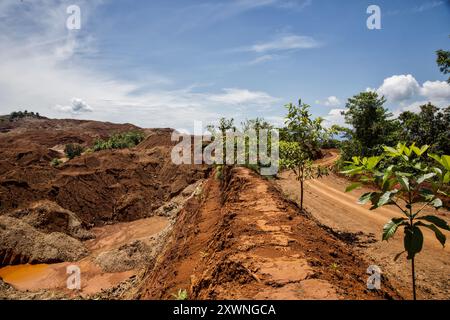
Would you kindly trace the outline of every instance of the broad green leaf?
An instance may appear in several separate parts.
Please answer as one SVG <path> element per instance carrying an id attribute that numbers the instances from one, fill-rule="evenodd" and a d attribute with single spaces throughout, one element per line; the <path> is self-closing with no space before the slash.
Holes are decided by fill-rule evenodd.
<path id="1" fill-rule="evenodd" d="M 396 194 L 398 190 L 395 189 L 391 191 L 388 191 L 382 194 L 377 204 L 378 207 L 380 207 L 386 204 L 391 202 L 391 197 L 395 194 Z"/>
<path id="2" fill-rule="evenodd" d="M 352 157 L 353 162 L 355 165 L 359 165 L 360 164 L 360 160 L 359 157 L 353 156 L 355 157 Z"/>
<path id="3" fill-rule="evenodd" d="M 350 185 L 346 188 L 345 192 L 349 192 L 362 186 L 362 184 L 360 183 L 354 183 Z"/>
<path id="4" fill-rule="evenodd" d="M 431 190 L 425 188 L 421 188 L 419 191 L 419 194 L 427 201 L 431 201 L 434 197 L 434 192 Z"/>
<path id="5" fill-rule="evenodd" d="M 382 178 L 383 185 L 384 185 L 390 176 L 394 167 L 393 165 L 392 165 L 388 167 L 385 171 L 383 175 L 383 180 Z"/>
<path id="6" fill-rule="evenodd" d="M 443 160 L 441 160 L 441 157 L 435 154 L 428 154 L 428 156 L 436 161 L 440 164 L 445 167 Z M 448 168 L 447 170 L 449 170 Z"/>
<path id="7" fill-rule="evenodd" d="M 414 145 L 412 146 L 411 147 L 412 151 L 418 156 L 420 157 L 427 149 L 428 151 L 429 146 L 427 145 L 422 146 L 420 149 Z"/>
<path id="8" fill-rule="evenodd" d="M 396 149 L 391 147 L 385 146 L 383 146 L 384 151 L 386 152 L 391 156 L 397 156 L 401 154 L 401 152 L 400 152 Z"/>
<path id="9" fill-rule="evenodd" d="M 394 235 L 397 230 L 399 226 L 403 224 L 405 220 L 405 218 L 394 218 L 386 224 L 383 229 L 383 233 L 382 238 L 383 242 L 384 240 L 386 241 Z"/>
<path id="10" fill-rule="evenodd" d="M 417 179 L 417 183 L 420 184 L 424 182 L 424 181 L 429 179 L 435 176 L 437 174 L 435 173 L 427 173 L 429 174 L 425 174 L 421 176 Z"/>
<path id="11" fill-rule="evenodd" d="M 388 179 L 385 183 L 383 183 L 382 187 L 382 191 L 385 192 L 389 191 L 390 190 L 396 185 L 397 181 L 398 180 L 394 178 L 390 178 L 392 179 Z"/>
<path id="12" fill-rule="evenodd" d="M 444 183 L 446 184 L 450 182 L 450 171 L 449 171 L 444 175 L 443 182 Z"/>
<path id="13" fill-rule="evenodd" d="M 422 250 L 423 244 L 423 235 L 421 231 L 418 227 L 412 226 L 414 227 L 406 227 L 405 229 L 404 242 L 404 247 L 408 254 L 407 259 L 409 260 L 413 258 L 418 253 Z"/>
<path id="14" fill-rule="evenodd" d="M 426 215 L 428 216 L 423 216 L 416 218 L 419 220 L 424 220 L 432 223 L 440 228 L 445 230 L 450 231 L 450 227 L 446 221 L 436 216 L 430 215 Z"/>
<path id="15" fill-rule="evenodd" d="M 405 146 L 404 148 L 404 152 L 408 158 L 409 157 L 410 157 L 412 152 L 413 151 L 409 148 Z"/>
<path id="16" fill-rule="evenodd" d="M 420 149 L 417 147 L 413 145 L 413 146 L 410 147 L 413 152 L 417 155 L 420 155 Z"/>
<path id="17" fill-rule="evenodd" d="M 436 198 L 430 203 L 433 207 L 438 208 L 439 208 L 443 206 L 442 200 L 438 198 Z"/>
<path id="18" fill-rule="evenodd" d="M 432 169 L 438 176 L 442 176 L 443 173 L 441 169 L 437 167 L 433 167 Z"/>
<path id="19" fill-rule="evenodd" d="M 425 224 L 420 221 L 414 224 L 420 226 L 422 226 L 428 228 L 434 232 L 437 239 L 441 244 L 444 248 L 446 241 L 446 236 L 433 224 L 427 225 L 429 224 Z"/>
<path id="20" fill-rule="evenodd" d="M 442 190 L 440 190 L 436 191 L 440 194 L 441 194 L 447 197 L 450 197 L 450 193 L 448 193 Z"/>
<path id="21" fill-rule="evenodd" d="M 441 158 L 442 163 L 446 170 L 450 171 L 450 155 L 443 155 Z"/>
<path id="22" fill-rule="evenodd" d="M 403 189 L 405 189 L 407 191 L 411 190 L 410 189 L 409 181 L 407 177 L 403 176 L 399 176 L 401 177 L 397 177 L 398 182 L 399 182 Z"/>
<path id="23" fill-rule="evenodd" d="M 370 193 L 366 193 L 362 195 L 361 196 L 358 201 L 358 203 L 363 205 L 364 204 L 368 203 L 368 202 L 371 198 L 374 193 L 375 192 L 368 192 Z"/>
<path id="24" fill-rule="evenodd" d="M 354 174 L 360 173 L 362 172 L 362 168 L 360 167 L 356 167 L 358 168 L 353 168 L 348 170 L 342 171 L 341 170 L 341 174 L 353 175 Z"/>
<path id="25" fill-rule="evenodd" d="M 367 168 L 368 170 L 372 170 L 379 162 L 381 159 L 381 157 L 374 156 L 376 157 L 372 157 L 368 158 L 367 163 Z"/>

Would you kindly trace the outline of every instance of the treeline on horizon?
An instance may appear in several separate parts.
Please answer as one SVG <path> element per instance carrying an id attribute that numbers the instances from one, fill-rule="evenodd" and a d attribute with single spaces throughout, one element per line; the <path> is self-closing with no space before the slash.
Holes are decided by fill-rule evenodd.
<path id="1" fill-rule="evenodd" d="M 283 156 L 292 157 L 293 148 L 297 156 L 310 160 L 315 160 L 321 156 L 321 149 L 339 148 L 341 155 L 338 166 L 350 160 L 355 156 L 369 157 L 377 155 L 383 152 L 383 146 L 395 146 L 399 143 L 421 146 L 428 145 L 429 151 L 437 155 L 450 154 L 450 106 L 441 109 L 429 102 L 419 107 L 419 112 L 405 111 L 395 117 L 385 106 L 386 98 L 373 91 L 365 91 L 350 97 L 346 104 L 346 111 L 341 112 L 345 119 L 345 126 L 334 125 L 327 129 L 323 124 L 324 118 L 313 118 L 310 112 L 310 106 L 299 100 L 298 106 L 291 103 L 286 105 L 287 113 L 284 126 L 279 128 L 280 138 L 280 157 L 283 162 Z M 241 123 L 241 129 L 244 133 L 247 129 L 270 129 L 275 128 L 261 117 Z M 447 75 L 450 71 L 450 51 L 438 50 L 436 61 L 442 73 Z M 233 119 L 220 118 L 218 127 L 208 126 L 209 131 L 218 130 L 224 132 L 231 130 L 237 130 Z M 450 83 L 450 78 L 446 81 Z"/>

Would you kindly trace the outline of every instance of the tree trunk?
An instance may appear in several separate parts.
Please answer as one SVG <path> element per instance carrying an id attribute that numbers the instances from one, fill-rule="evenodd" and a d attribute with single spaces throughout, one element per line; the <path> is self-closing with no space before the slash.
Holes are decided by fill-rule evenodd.
<path id="1" fill-rule="evenodd" d="M 415 275 L 415 261 L 414 256 L 411 260 L 412 272 L 412 277 L 413 293 L 413 300 L 416 300 L 416 292 Z"/>
<path id="2" fill-rule="evenodd" d="M 304 190 L 304 181 L 302 180 L 300 180 L 300 187 L 301 191 L 300 189 L 301 194 L 300 199 L 300 208 L 302 212 L 303 210 L 303 206 Z"/>

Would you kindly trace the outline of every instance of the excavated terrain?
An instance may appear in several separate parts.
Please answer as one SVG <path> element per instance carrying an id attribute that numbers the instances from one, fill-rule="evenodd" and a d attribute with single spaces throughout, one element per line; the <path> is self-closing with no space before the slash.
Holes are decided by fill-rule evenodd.
<path id="1" fill-rule="evenodd" d="M 154 266 L 149 268 L 136 297 L 147 299 L 168 299 L 180 290 L 187 290 L 191 299 L 387 299 L 401 298 L 385 278 L 383 290 L 370 292 L 366 286 L 368 264 L 354 254 L 350 247 L 318 225 L 307 216 L 300 214 L 295 204 L 285 200 L 273 184 L 246 168 L 227 169 L 221 180 L 212 176 L 205 185 L 201 196 L 190 199 L 178 218 L 168 245 Z"/>
<path id="2" fill-rule="evenodd" d="M 272 180 L 268 180 L 243 167 L 227 168 L 220 174 L 210 167 L 199 165 L 174 165 L 169 159 L 174 142 L 170 140 L 172 129 L 141 129 L 129 124 L 122 125 L 90 121 L 25 118 L 17 121 L 2 121 L 0 127 L 0 299 L 171 299 L 180 290 L 187 290 L 190 299 L 402 299 L 384 275 L 382 290 L 370 291 L 366 287 L 368 263 L 347 244 L 283 196 Z M 72 160 L 66 160 L 63 151 L 65 143 L 78 143 L 90 148 L 95 140 L 131 130 L 141 130 L 146 138 L 134 148 L 86 153 Z M 66 268 L 73 264 L 80 266 L 82 278 L 81 290 L 73 291 L 66 288 Z M 63 159 L 63 164 L 53 168 L 49 162 L 55 158 Z"/>

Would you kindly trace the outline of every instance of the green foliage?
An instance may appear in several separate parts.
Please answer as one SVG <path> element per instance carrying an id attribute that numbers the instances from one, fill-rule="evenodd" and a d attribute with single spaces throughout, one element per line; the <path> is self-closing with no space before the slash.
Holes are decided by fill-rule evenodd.
<path id="1" fill-rule="evenodd" d="M 429 103 L 420 107 L 421 111 L 419 113 L 415 113 L 408 111 L 401 113 L 399 117 L 400 127 L 400 132 L 399 139 L 404 142 L 409 144 L 415 142 L 419 145 L 430 145 L 430 151 L 437 153 L 450 154 L 450 106 L 442 110 Z"/>
<path id="2" fill-rule="evenodd" d="M 437 56 L 436 62 L 440 68 L 440 70 L 443 74 L 447 74 L 450 73 L 450 51 L 440 50 L 439 50 L 436 52 Z M 450 82 L 450 76 L 447 81 L 449 84 Z"/>
<path id="3" fill-rule="evenodd" d="M 323 119 L 321 117 L 313 119 L 309 111 L 310 107 L 309 105 L 303 103 L 300 99 L 298 105 L 290 103 L 285 106 L 288 110 L 285 122 L 286 128 L 282 140 L 297 142 L 299 143 L 303 153 L 310 159 L 316 158 L 323 141 L 328 138 L 326 130 L 322 126 Z"/>
<path id="4" fill-rule="evenodd" d="M 187 300 L 188 298 L 188 294 L 187 290 L 183 289 L 179 289 L 177 293 L 172 294 L 172 297 L 176 298 L 174 299 L 177 300 Z"/>
<path id="5" fill-rule="evenodd" d="M 443 206 L 442 198 L 449 196 L 450 167 L 450 156 L 446 155 L 441 156 L 427 153 L 429 146 L 418 147 L 414 144 L 408 146 L 400 143 L 394 148 L 385 146 L 383 154 L 379 156 L 365 157 L 353 157 L 343 174 L 356 175 L 360 182 L 350 185 L 346 191 L 354 190 L 363 184 L 368 183 L 377 186 L 378 191 L 364 193 L 359 200 L 360 205 L 371 202 L 371 210 L 387 205 L 392 205 L 398 208 L 402 216 L 392 218 L 383 228 L 382 239 L 388 241 L 401 226 L 404 230 L 404 248 L 407 255 L 407 259 L 412 260 L 412 266 L 414 271 L 414 258 L 423 248 L 423 240 L 422 228 L 427 228 L 433 231 L 438 241 L 444 246 L 447 238 L 440 229 L 450 231 L 450 227 L 445 220 L 433 215 L 422 215 L 423 210 L 428 206 L 438 209 Z M 427 156 L 434 161 L 433 165 L 428 165 Z M 415 298 L 415 277 L 413 273 L 413 290 Z M 382 165 L 382 160 L 390 165 L 386 167 Z"/>
<path id="6" fill-rule="evenodd" d="M 18 119 L 29 118 L 41 118 L 40 114 L 38 113 L 33 112 L 29 112 L 26 110 L 22 111 L 15 111 L 10 113 L 9 117 L 9 121 L 20 120 Z"/>
<path id="7" fill-rule="evenodd" d="M 313 170 L 312 171 L 313 163 L 310 158 L 308 153 L 303 151 L 300 144 L 298 142 L 280 141 L 279 146 L 280 166 L 281 168 L 293 170 L 299 180 L 305 180 L 311 178 Z"/>
<path id="8" fill-rule="evenodd" d="M 122 149 L 135 147 L 138 144 L 144 139 L 144 134 L 139 131 L 129 131 L 131 132 L 120 133 L 112 135 L 109 139 L 105 140 L 98 140 L 94 143 L 93 150 L 96 151 L 112 149 Z"/>
<path id="9" fill-rule="evenodd" d="M 79 144 L 73 143 L 75 144 L 67 144 L 65 147 L 64 151 L 66 155 L 69 159 L 72 159 L 76 157 L 81 155 L 83 151 L 83 147 Z"/>
<path id="10" fill-rule="evenodd" d="M 222 165 L 218 165 L 217 167 L 216 165 L 215 179 L 220 180 L 224 179 L 223 178 L 223 167 Z"/>
<path id="11" fill-rule="evenodd" d="M 62 165 L 62 161 L 60 159 L 56 158 L 54 158 L 50 163 L 51 166 L 54 167 L 58 167 L 61 163 Z"/>
<path id="12" fill-rule="evenodd" d="M 220 118 L 218 126 L 212 125 L 208 125 L 207 130 L 211 133 L 213 141 L 219 133 L 222 135 L 222 151 L 223 157 L 225 160 L 227 155 L 226 144 L 226 134 L 232 133 L 236 135 L 236 136 L 245 137 L 245 141 L 240 138 L 239 143 L 244 143 L 244 148 L 238 150 L 238 139 L 235 139 L 234 144 L 234 152 L 235 160 L 239 157 L 245 159 L 243 166 L 244 166 L 260 174 L 260 168 L 271 164 L 264 165 L 261 160 L 260 154 L 257 155 L 256 164 L 249 164 L 250 137 L 249 133 L 251 129 L 256 135 L 256 141 L 252 141 L 252 143 L 256 143 L 256 148 L 259 148 L 260 144 L 260 138 L 259 136 L 260 130 L 268 130 L 267 142 L 268 153 L 270 154 L 271 150 L 272 134 L 269 130 L 273 129 L 273 126 L 262 118 L 251 119 L 241 122 L 241 128 L 238 129 L 234 124 L 234 119 Z M 239 152 L 243 152 L 240 155 Z"/>
<path id="13" fill-rule="evenodd" d="M 303 210 L 304 184 L 305 180 L 315 177 L 319 177 L 325 173 L 322 168 L 313 165 L 313 160 L 320 148 L 321 143 L 326 136 L 326 132 L 321 125 L 323 119 L 319 118 L 313 120 L 309 111 L 310 107 L 299 100 L 298 106 L 291 104 L 286 105 L 288 112 L 286 119 L 286 130 L 283 135 L 284 140 L 280 141 L 279 146 L 279 166 L 282 168 L 292 170 L 300 183 L 300 209 Z"/>
<path id="14" fill-rule="evenodd" d="M 346 128 L 343 133 L 348 140 L 343 142 L 342 152 L 341 157 L 346 161 L 350 159 L 353 155 L 358 154 L 362 156 L 370 156 L 379 153 L 383 144 L 392 144 L 396 139 L 396 123 L 389 119 L 392 115 L 384 106 L 386 101 L 384 97 L 379 97 L 376 92 L 362 92 L 348 100 L 346 106 L 347 110 L 344 114 L 346 123 L 351 125 L 352 129 Z"/>

